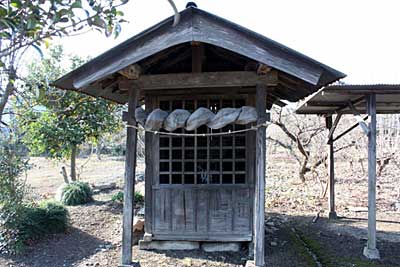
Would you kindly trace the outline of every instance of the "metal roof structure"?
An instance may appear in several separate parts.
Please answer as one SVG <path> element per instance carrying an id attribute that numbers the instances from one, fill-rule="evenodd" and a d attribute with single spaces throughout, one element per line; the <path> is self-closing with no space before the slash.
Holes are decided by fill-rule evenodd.
<path id="1" fill-rule="evenodd" d="M 185 65 L 178 61 L 186 51 L 184 45 L 199 42 L 207 45 L 209 50 L 214 53 L 210 58 L 215 57 L 213 64 L 228 62 L 234 59 L 238 62 L 250 62 L 264 64 L 283 75 L 287 75 L 287 82 L 276 90 L 276 98 L 291 101 L 297 101 L 316 91 L 323 86 L 338 80 L 346 75 L 336 70 L 283 45 L 241 26 L 192 6 L 180 11 L 180 22 L 173 28 L 173 16 L 166 19 L 122 43 L 62 77 L 52 84 L 60 89 L 74 90 L 94 96 L 102 97 L 120 103 L 126 103 L 127 96 L 123 93 L 118 92 L 118 88 L 111 86 L 118 78 L 118 71 L 137 63 L 143 70 L 143 75 L 169 73 L 178 73 L 176 69 L 159 68 L 175 59 L 176 65 Z M 225 71 L 222 66 L 218 66 L 217 71 Z M 213 68 L 204 71 L 215 71 Z M 183 68 L 178 71 L 182 72 Z"/>
<path id="2" fill-rule="evenodd" d="M 365 114 L 367 113 L 366 106 L 366 96 L 373 94 L 376 94 L 376 110 L 378 114 L 383 114 L 400 113 L 400 84 L 375 84 L 371 85 L 337 85 L 327 86 L 308 98 L 295 112 L 299 114 L 309 114 L 328 115 L 341 113 L 342 114 L 354 114 L 349 104 L 349 103 L 360 113 Z"/>

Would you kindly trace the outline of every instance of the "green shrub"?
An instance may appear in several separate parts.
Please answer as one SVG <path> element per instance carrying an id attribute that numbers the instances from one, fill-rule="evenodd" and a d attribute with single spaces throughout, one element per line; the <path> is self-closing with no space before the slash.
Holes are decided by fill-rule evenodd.
<path id="1" fill-rule="evenodd" d="M 123 201 L 124 193 L 121 191 L 118 192 L 112 195 L 111 200 L 111 201 L 115 202 L 119 202 L 122 203 Z"/>
<path id="2" fill-rule="evenodd" d="M 134 199 L 135 203 L 143 203 L 144 201 L 144 196 L 139 192 L 135 192 Z"/>
<path id="3" fill-rule="evenodd" d="M 92 201 L 93 199 L 92 195 L 93 195 L 92 189 L 90 187 L 88 183 L 80 182 L 81 181 L 77 181 L 66 185 L 62 190 L 61 197 L 61 202 L 66 205 L 78 205 L 87 203 Z"/>
<path id="4" fill-rule="evenodd" d="M 5 253 L 12 253 L 19 249 L 20 244 L 18 231 L 15 226 L 18 221 L 23 209 L 23 203 L 26 190 L 25 183 L 19 178 L 23 172 L 29 168 L 28 161 L 26 157 L 24 148 L 19 142 L 15 140 L 13 135 L 3 135 L 3 131 L 0 131 L 0 254 Z"/>
<path id="5" fill-rule="evenodd" d="M 121 191 L 118 192 L 112 195 L 111 200 L 111 201 L 116 202 L 118 202 L 123 203 L 124 193 Z M 135 203 L 143 203 L 144 201 L 144 196 L 139 192 L 135 192 L 134 199 Z"/>
<path id="6" fill-rule="evenodd" d="M 60 203 L 52 200 L 47 200 L 39 203 L 39 205 L 35 205 L 31 204 L 24 207 L 23 211 L 17 226 L 20 236 L 23 241 L 33 240 L 37 240 L 47 235 L 65 232 L 68 226 L 69 218 L 68 212 L 66 208 Z"/>
<path id="7" fill-rule="evenodd" d="M 28 242 L 39 240 L 48 235 L 65 232 L 69 224 L 69 217 L 67 209 L 59 202 L 46 200 L 41 202 L 38 204 L 32 203 L 24 204 L 19 211 L 14 217 L 14 220 L 8 221 L 5 225 L 5 229 L 9 230 L 7 236 L 8 242 L 7 246 L 3 246 L 3 252 L 14 253 L 22 251 Z"/>

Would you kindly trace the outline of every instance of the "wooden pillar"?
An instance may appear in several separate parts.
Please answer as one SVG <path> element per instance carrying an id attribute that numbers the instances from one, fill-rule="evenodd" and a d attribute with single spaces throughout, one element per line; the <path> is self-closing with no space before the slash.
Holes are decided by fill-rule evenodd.
<path id="1" fill-rule="evenodd" d="M 254 260 L 255 266 L 260 267 L 265 265 L 264 255 L 265 251 L 265 234 L 264 230 L 265 206 L 265 186 L 266 164 L 266 127 L 261 127 L 257 129 L 256 136 L 256 161 L 255 190 L 254 213 Z M 258 84 L 256 87 L 256 107 L 258 115 L 258 119 L 257 124 L 261 124 L 265 123 L 267 119 L 266 110 L 266 93 L 267 89 L 266 85 Z"/>
<path id="2" fill-rule="evenodd" d="M 158 159 L 155 159 L 159 149 L 159 138 L 154 134 L 149 132 L 145 132 L 145 234 L 143 239 L 146 241 L 151 241 L 152 239 L 153 219 L 153 212 L 152 208 L 153 202 L 153 185 L 156 184 L 154 180 L 158 178 L 157 172 L 158 173 L 157 169 L 159 168 Z M 154 97 L 146 95 L 145 100 L 146 106 L 145 104 L 146 111 L 149 115 L 157 105 Z"/>
<path id="3" fill-rule="evenodd" d="M 136 157 L 137 135 L 137 129 L 129 127 L 127 129 L 126 154 L 124 188 L 123 222 L 122 243 L 122 265 L 132 265 L 132 244 L 134 208 L 134 193 L 135 179 Z M 129 92 L 127 120 L 127 125 L 130 126 L 136 126 L 137 124 L 134 115 L 138 100 L 138 90 L 130 87 L 128 91 Z"/>
<path id="4" fill-rule="evenodd" d="M 364 254 L 367 258 L 372 259 L 379 259 L 380 257 L 379 252 L 376 247 L 376 95 L 372 94 L 367 97 L 367 108 L 370 119 L 369 125 L 368 144 L 368 238 L 367 245 L 364 249 Z"/>
<path id="5" fill-rule="evenodd" d="M 329 187 L 328 205 L 329 209 L 329 216 L 328 214 L 329 219 L 337 219 L 337 215 L 335 209 L 335 177 L 334 156 L 334 151 L 333 134 L 330 134 L 329 137 L 327 147 L 328 145 L 328 165 L 329 183 L 328 185 Z M 330 132 L 332 128 L 332 116 L 328 116 L 327 118 L 326 116 L 326 126 L 329 131 Z"/>

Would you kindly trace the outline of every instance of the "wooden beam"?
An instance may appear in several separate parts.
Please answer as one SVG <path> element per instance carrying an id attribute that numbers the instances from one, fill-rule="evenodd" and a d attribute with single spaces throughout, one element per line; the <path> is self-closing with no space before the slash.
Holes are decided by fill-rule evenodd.
<path id="1" fill-rule="evenodd" d="M 341 115 L 339 114 L 336 118 L 335 122 L 336 123 L 332 124 L 332 117 L 330 116 L 326 117 L 326 126 L 329 132 L 329 137 L 327 147 L 328 145 L 328 161 L 329 183 L 329 194 L 328 198 L 329 216 L 328 214 L 329 219 L 337 219 L 337 215 L 335 209 L 335 178 L 334 157 L 334 145 L 332 141 L 333 136 L 334 126 L 336 127 L 340 119 Z"/>
<path id="2" fill-rule="evenodd" d="M 130 265 L 132 262 L 132 240 L 133 230 L 134 204 L 135 171 L 136 163 L 137 129 L 128 126 L 127 130 L 126 153 L 125 169 L 124 188 L 123 222 L 122 243 L 122 265 Z M 129 90 L 127 125 L 130 126 L 135 126 L 137 125 L 134 114 L 138 102 L 139 90 L 132 87 Z"/>
<path id="3" fill-rule="evenodd" d="M 358 104 L 364 101 L 365 101 L 365 97 L 363 96 L 361 97 L 360 97 L 354 100 L 351 100 L 350 102 L 353 106 Z M 348 108 L 348 104 L 349 102 L 348 100 L 347 104 L 340 106 L 337 110 L 336 108 L 335 113 L 340 113 L 344 110 Z"/>
<path id="4" fill-rule="evenodd" d="M 367 258 L 372 259 L 379 259 L 380 257 L 379 252 L 376 246 L 376 95 L 372 94 L 367 97 L 367 101 L 368 105 L 367 109 L 370 117 L 369 128 L 370 126 L 370 132 L 368 136 L 368 238 L 367 245 L 364 249 L 364 254 Z"/>
<path id="5" fill-rule="evenodd" d="M 192 73 L 165 74 L 151 75 L 144 75 L 135 80 L 124 79 L 120 84 L 120 90 L 123 92 L 124 88 L 133 87 L 141 88 L 141 90 L 151 90 L 174 89 L 210 88 L 221 87 L 219 88 L 234 87 L 249 87 L 256 86 L 256 84 L 263 84 L 269 86 L 276 86 L 278 79 L 277 71 L 272 71 L 265 75 L 257 75 L 256 72 L 246 71 L 234 71 L 232 72 L 214 72 Z"/>
<path id="6" fill-rule="evenodd" d="M 348 106 L 352 112 L 355 117 L 356 120 L 364 132 L 366 136 L 367 135 L 370 133 L 370 129 L 369 128 L 363 119 L 360 114 L 355 108 L 352 102 L 350 100 L 348 103 Z"/>
<path id="7" fill-rule="evenodd" d="M 327 118 L 326 124 L 327 122 L 327 127 L 329 131 L 328 136 L 328 144 L 333 140 L 333 136 L 334 132 L 335 131 L 342 116 L 341 112 L 340 114 L 337 115 L 333 124 L 333 126 L 332 123 L 332 122 L 330 123 L 331 125 L 329 128 L 328 125 L 328 118 L 330 117 L 330 121 L 333 121 L 331 116 L 327 117 L 326 120 Z"/>
<path id="8" fill-rule="evenodd" d="M 265 191 L 266 161 L 266 127 L 261 127 L 257 129 L 256 136 L 256 180 L 255 191 L 254 214 L 254 256 L 255 266 L 259 267 L 264 266 L 265 262 L 264 258 L 265 246 L 264 242 L 265 236 L 264 228 L 265 210 Z M 264 84 L 258 84 L 256 88 L 256 107 L 258 115 L 258 119 L 257 124 L 263 124 L 267 121 L 266 106 L 266 100 L 267 86 Z"/>
<path id="9" fill-rule="evenodd" d="M 360 124 L 357 123 L 353 125 L 349 128 L 337 136 L 338 137 L 333 138 L 332 142 L 335 142 L 348 133 L 354 129 Z M 365 116 L 363 119 L 365 122 L 368 118 L 368 116 Z M 329 139 L 328 142 L 330 142 Z"/>
<path id="10" fill-rule="evenodd" d="M 191 42 L 192 62 L 192 73 L 198 73 L 202 72 L 204 56 L 204 45 L 200 42 Z"/>

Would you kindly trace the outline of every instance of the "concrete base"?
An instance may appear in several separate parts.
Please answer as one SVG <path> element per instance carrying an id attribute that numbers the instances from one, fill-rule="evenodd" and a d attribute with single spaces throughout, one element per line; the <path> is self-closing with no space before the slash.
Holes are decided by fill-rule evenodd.
<path id="1" fill-rule="evenodd" d="M 380 254 L 378 250 L 378 249 L 374 248 L 376 249 L 371 249 L 367 247 L 364 247 L 363 255 L 369 259 L 372 260 L 379 260 L 380 258 Z"/>
<path id="2" fill-rule="evenodd" d="M 143 237 L 143 240 L 149 242 L 153 241 L 152 240 L 152 234 L 146 233 L 145 233 Z"/>
<path id="3" fill-rule="evenodd" d="M 247 261 L 246 262 L 245 267 L 255 267 L 255 265 L 254 261 L 250 260 L 249 260 Z"/>
<path id="4" fill-rule="evenodd" d="M 204 242 L 206 243 L 202 243 L 201 247 L 203 251 L 208 252 L 236 252 L 240 251 L 240 243 L 234 242 L 218 242 L 220 243 Z"/>
<path id="5" fill-rule="evenodd" d="M 138 262 L 134 262 L 134 263 L 126 265 L 127 264 L 123 265 L 125 264 L 122 264 L 117 267 L 140 267 L 140 263 Z"/>
<path id="6" fill-rule="evenodd" d="M 334 220 L 338 219 L 337 213 L 335 212 L 329 212 L 328 218 L 330 219 L 328 220 Z"/>
<path id="7" fill-rule="evenodd" d="M 195 250 L 200 248 L 200 246 L 199 242 L 181 241 L 150 241 L 140 240 L 139 243 L 139 249 L 146 250 Z"/>

